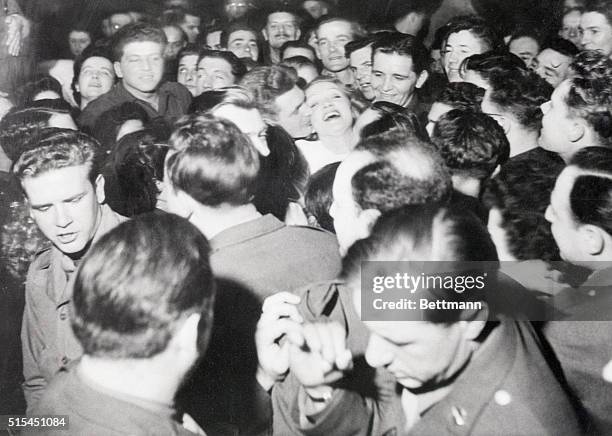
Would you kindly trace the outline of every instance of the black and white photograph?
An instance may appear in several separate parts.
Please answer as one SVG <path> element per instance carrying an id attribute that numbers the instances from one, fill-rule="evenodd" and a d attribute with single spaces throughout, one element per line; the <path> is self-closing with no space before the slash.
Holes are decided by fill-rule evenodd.
<path id="1" fill-rule="evenodd" d="M 141 436 L 612 436 L 612 0 L 0 0 L 0 435 Z"/>

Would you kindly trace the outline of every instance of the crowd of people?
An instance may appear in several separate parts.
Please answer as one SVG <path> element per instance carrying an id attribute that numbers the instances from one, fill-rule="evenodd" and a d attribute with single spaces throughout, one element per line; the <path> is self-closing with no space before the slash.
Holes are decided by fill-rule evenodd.
<path id="1" fill-rule="evenodd" d="M 65 434 L 348 435 L 607 435 L 612 434 L 612 0 L 567 0 L 549 5 L 553 24 L 538 26 L 526 19 L 501 28 L 465 1 L 385 1 L 385 24 L 361 21 L 335 0 L 282 1 L 225 0 L 217 17 L 198 0 L 165 0 L 158 11 L 127 8 L 111 11 L 94 24 L 73 23 L 66 29 L 62 59 L 37 59 L 46 42 L 17 0 L 6 0 L 0 20 L 0 415 L 67 416 Z M 435 264 L 455 275 L 485 264 L 491 281 L 483 292 L 474 294 L 453 288 L 422 287 L 426 299 L 454 303 L 420 308 L 417 318 L 403 318 L 390 302 L 379 319 L 371 315 L 368 267 L 389 278 L 401 269 L 414 276 L 433 274 L 422 265 Z"/>

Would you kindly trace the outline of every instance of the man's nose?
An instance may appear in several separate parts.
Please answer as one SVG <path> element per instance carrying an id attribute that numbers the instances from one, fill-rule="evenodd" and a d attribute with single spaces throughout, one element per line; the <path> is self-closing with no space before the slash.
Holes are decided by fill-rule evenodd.
<path id="1" fill-rule="evenodd" d="M 67 209 L 65 205 L 61 204 L 55 207 L 55 223 L 57 227 L 64 228 L 68 226 L 72 221 L 71 215 Z"/>
<path id="2" fill-rule="evenodd" d="M 392 88 L 392 78 L 388 76 L 384 79 L 382 90 L 383 88 L 383 91 L 390 91 Z"/>
<path id="3" fill-rule="evenodd" d="M 592 41 L 589 35 L 586 34 L 588 33 L 584 33 L 581 38 L 580 42 L 582 46 L 584 46 Z"/>
<path id="4" fill-rule="evenodd" d="M 369 365 L 375 368 L 388 366 L 393 360 L 394 354 L 391 346 L 387 341 L 376 334 L 372 333 L 366 349 L 365 358 Z"/>

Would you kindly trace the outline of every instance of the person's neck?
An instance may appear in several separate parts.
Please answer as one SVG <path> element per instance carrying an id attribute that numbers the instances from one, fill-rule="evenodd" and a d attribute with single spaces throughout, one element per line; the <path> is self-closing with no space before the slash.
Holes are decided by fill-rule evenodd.
<path id="1" fill-rule="evenodd" d="M 86 99 L 81 96 L 80 107 L 81 111 L 85 109 L 85 107 L 94 99 Z"/>
<path id="2" fill-rule="evenodd" d="M 333 73 L 333 75 L 345 85 L 353 86 L 354 82 L 354 76 L 350 68 L 346 68 L 346 69 Z"/>
<path id="3" fill-rule="evenodd" d="M 148 92 L 143 92 L 136 89 L 132 87 L 127 86 L 123 82 L 123 87 L 132 95 L 138 99 L 146 102 L 152 106 L 156 111 L 158 108 L 159 96 L 157 92 L 157 87 L 154 91 Z"/>
<path id="4" fill-rule="evenodd" d="M 80 377 L 110 391 L 163 405 L 172 408 L 175 394 L 184 376 L 183 372 L 176 370 L 176 366 L 168 365 L 166 356 L 162 353 L 152 358 L 144 359 L 107 359 L 84 355 L 77 367 L 77 372 Z"/>
<path id="5" fill-rule="evenodd" d="M 508 139 L 510 146 L 510 153 L 509 157 L 513 157 L 538 147 L 538 140 L 539 132 L 523 131 L 515 130 L 508 133 Z"/>
<path id="6" fill-rule="evenodd" d="M 461 176 L 457 175 L 453 175 L 452 178 L 453 188 L 457 191 L 465 195 L 476 198 L 479 198 L 481 186 L 481 182 L 477 178 Z"/>
<path id="7" fill-rule="evenodd" d="M 230 206 L 226 204 L 219 207 L 213 207 L 201 206 L 193 212 L 189 219 L 209 240 L 221 232 L 227 229 L 256 219 L 262 216 L 257 210 L 254 205 L 249 203 L 241 206 Z"/>
<path id="8" fill-rule="evenodd" d="M 347 153 L 351 151 L 354 145 L 355 138 L 351 128 L 349 128 L 344 131 L 336 135 L 329 135 L 319 134 L 319 139 L 326 147 L 332 151 L 337 154 Z"/>
<path id="9" fill-rule="evenodd" d="M 97 204 L 97 214 L 95 228 L 92 239 L 90 239 L 82 250 L 78 252 L 74 253 L 65 253 L 65 255 L 73 261 L 75 266 L 79 267 L 78 266 L 81 260 L 88 251 L 91 246 L 96 238 L 97 234 L 98 234 L 101 223 L 103 216 L 103 209 L 101 204 Z"/>
<path id="10" fill-rule="evenodd" d="M 270 56 L 270 60 L 272 64 L 276 64 L 281 62 L 281 60 L 280 49 L 276 49 L 270 46 L 270 52 L 269 50 Z"/>

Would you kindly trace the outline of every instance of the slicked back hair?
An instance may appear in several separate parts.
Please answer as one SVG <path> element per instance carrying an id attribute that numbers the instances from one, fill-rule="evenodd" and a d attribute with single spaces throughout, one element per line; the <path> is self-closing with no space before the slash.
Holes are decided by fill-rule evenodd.
<path id="1" fill-rule="evenodd" d="M 176 123 L 174 132 L 170 139 L 171 150 L 166 161 L 166 171 L 173 187 L 186 193 L 201 204 L 210 207 L 216 207 L 226 204 L 236 206 L 248 204 L 252 201 L 253 191 L 260 166 L 258 153 L 247 136 L 242 133 L 232 122 L 204 114 L 195 114 L 183 117 Z"/>

